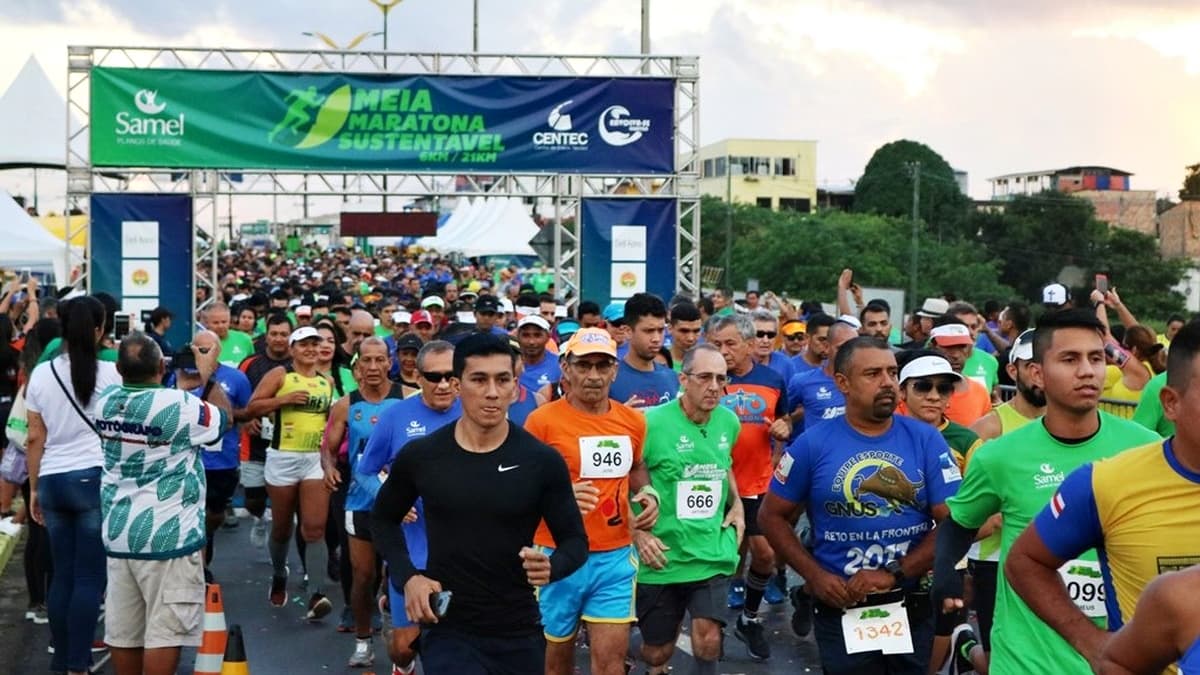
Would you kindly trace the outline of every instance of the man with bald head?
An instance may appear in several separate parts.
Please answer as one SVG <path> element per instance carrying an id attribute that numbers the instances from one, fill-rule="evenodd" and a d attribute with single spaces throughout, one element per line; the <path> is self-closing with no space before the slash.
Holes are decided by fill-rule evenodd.
<path id="1" fill-rule="evenodd" d="M 205 527 L 207 538 L 204 560 L 206 581 L 211 583 L 212 577 L 210 570 L 213 554 L 214 534 L 225 521 L 226 509 L 232 499 L 239 480 L 240 448 L 240 434 L 237 426 L 231 426 L 219 439 L 202 447 L 201 457 L 203 462 L 207 486 L 205 501 Z M 253 391 L 248 377 L 240 370 L 221 362 L 211 377 L 223 392 L 229 402 L 234 422 L 243 421 L 239 416 L 243 414 Z M 219 356 L 223 350 L 217 335 L 213 331 L 205 330 L 198 333 L 192 340 L 192 345 L 205 355 L 215 350 Z M 203 390 L 197 389 L 191 392 L 199 397 Z"/>
<path id="2" fill-rule="evenodd" d="M 347 356 L 355 354 L 359 345 L 364 339 L 375 335 L 375 318 L 368 312 L 361 309 L 353 309 L 351 313 L 345 342 L 342 347 Z M 349 364 L 349 358 L 345 361 Z"/>
<path id="3" fill-rule="evenodd" d="M 221 349 L 220 356 L 220 363 L 236 368 L 242 360 L 254 353 L 254 345 L 250 336 L 240 331 L 230 331 L 231 317 L 229 306 L 221 302 L 214 302 L 203 311 L 203 326 L 214 333 L 220 342 Z"/>

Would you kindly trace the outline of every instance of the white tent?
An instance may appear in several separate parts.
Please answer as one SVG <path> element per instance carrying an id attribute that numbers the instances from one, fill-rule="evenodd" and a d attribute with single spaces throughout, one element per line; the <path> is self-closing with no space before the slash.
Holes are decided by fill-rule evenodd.
<path id="1" fill-rule="evenodd" d="M 56 285 L 66 284 L 66 244 L 50 233 L 26 213 L 7 192 L 0 191 L 0 243 L 0 267 L 11 269 L 29 268 L 33 270 L 53 274 Z"/>
<path id="2" fill-rule="evenodd" d="M 494 200 L 493 198 L 469 200 L 463 198 L 455 209 L 450 218 L 438 231 L 436 235 L 419 239 L 416 244 L 424 248 L 428 248 L 443 252 L 454 250 L 453 246 L 460 240 L 463 233 L 469 230 L 476 219 L 486 211 Z"/>
<path id="3" fill-rule="evenodd" d="M 539 228 L 526 212 L 524 204 L 518 198 L 499 199 L 494 211 L 485 219 L 479 221 L 473 230 L 465 234 L 464 238 L 456 248 L 468 257 L 495 255 L 537 255 L 528 242 L 538 233 Z"/>
<path id="4" fill-rule="evenodd" d="M 435 234 L 417 239 L 414 244 L 423 248 L 437 249 L 439 245 L 439 237 L 444 239 L 459 228 L 474 207 L 474 203 L 468 198 L 464 197 L 458 199 L 456 204 L 446 222 L 441 225 Z"/>
<path id="5" fill-rule="evenodd" d="M 64 168 L 66 159 L 65 135 L 67 131 L 67 105 L 35 58 L 31 55 L 0 99 L 0 168 Z"/>

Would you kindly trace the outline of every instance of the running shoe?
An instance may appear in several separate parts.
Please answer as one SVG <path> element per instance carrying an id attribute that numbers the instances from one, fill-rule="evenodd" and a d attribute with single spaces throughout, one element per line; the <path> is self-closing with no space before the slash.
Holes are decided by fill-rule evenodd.
<path id="1" fill-rule="evenodd" d="M 226 508 L 225 517 L 221 527 L 224 529 L 234 529 L 238 527 L 240 523 L 235 511 L 231 504 Z"/>
<path id="2" fill-rule="evenodd" d="M 48 612 L 45 605 L 36 605 L 28 609 L 25 614 L 25 619 L 39 625 L 43 625 L 48 623 Z"/>
<path id="3" fill-rule="evenodd" d="M 778 605 L 783 603 L 787 598 L 786 577 L 781 574 L 776 574 L 771 579 L 764 590 L 764 600 L 771 605 Z"/>
<path id="4" fill-rule="evenodd" d="M 363 640 L 357 638 L 354 652 L 348 661 L 348 666 L 352 668 L 364 668 L 374 666 L 375 656 L 371 639 Z"/>
<path id="5" fill-rule="evenodd" d="M 742 609 L 745 604 L 745 587 L 743 579 L 736 579 L 730 582 L 728 594 L 728 607 L 731 609 Z"/>
<path id="6" fill-rule="evenodd" d="M 286 566 L 283 576 L 273 576 L 269 596 L 270 604 L 274 607 L 280 608 L 285 606 L 287 602 L 287 583 L 289 574 L 289 570 Z"/>
<path id="7" fill-rule="evenodd" d="M 342 633 L 350 633 L 355 631 L 355 623 L 351 607 L 347 606 L 343 610 L 336 631 Z"/>
<path id="8" fill-rule="evenodd" d="M 734 634 L 736 638 L 746 644 L 748 654 L 752 659 L 762 661 L 770 658 L 770 647 L 765 635 L 765 631 L 760 618 L 749 619 L 743 614 L 737 618 Z"/>
<path id="9" fill-rule="evenodd" d="M 955 628 L 951 637 L 951 652 L 949 656 L 946 672 L 950 675 L 963 675 L 974 671 L 974 664 L 970 657 L 971 650 L 978 642 L 971 626 L 964 623 Z"/>
<path id="10" fill-rule="evenodd" d="M 308 610 L 305 618 L 310 621 L 316 621 L 322 619 L 332 611 L 332 604 L 327 597 L 319 593 L 314 593 L 311 597 L 308 606 Z"/>
<path id="11" fill-rule="evenodd" d="M 790 593 L 791 604 L 794 610 L 791 619 L 791 626 L 795 635 L 802 638 L 807 636 L 812 631 L 812 610 L 811 599 L 808 594 L 804 592 L 802 586 L 796 586 Z"/>
<path id="12" fill-rule="evenodd" d="M 250 542 L 253 547 L 260 548 L 265 547 L 267 543 L 268 527 L 266 521 L 262 518 L 256 518 L 250 532 Z"/>

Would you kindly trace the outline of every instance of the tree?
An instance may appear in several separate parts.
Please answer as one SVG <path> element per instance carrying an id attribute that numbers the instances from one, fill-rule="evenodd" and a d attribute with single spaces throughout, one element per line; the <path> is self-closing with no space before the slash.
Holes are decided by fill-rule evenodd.
<path id="1" fill-rule="evenodd" d="M 1092 273 L 1108 273 L 1112 287 L 1117 288 L 1123 302 L 1142 322 L 1165 320 L 1171 314 L 1184 312 L 1186 297 L 1172 288 L 1180 283 L 1191 262 L 1185 259 L 1161 259 L 1158 244 L 1153 236 L 1122 228 L 1111 228 L 1106 231 L 1104 239 L 1098 248 L 1095 263 L 1091 267 Z"/>
<path id="2" fill-rule="evenodd" d="M 1182 200 L 1193 200 L 1200 199 L 1200 162 L 1186 167 L 1188 172 L 1185 177 L 1183 189 L 1181 190 L 1179 195 Z"/>
<path id="3" fill-rule="evenodd" d="M 915 162 L 920 162 L 920 176 L 919 215 L 928 229 L 940 237 L 969 236 L 974 233 L 966 228 L 969 200 L 960 190 L 951 167 L 944 158 L 926 145 L 910 140 L 898 140 L 878 148 L 868 162 L 861 178 L 855 186 L 854 211 L 862 213 L 871 213 L 899 217 L 911 217 L 913 186 L 911 168 Z"/>

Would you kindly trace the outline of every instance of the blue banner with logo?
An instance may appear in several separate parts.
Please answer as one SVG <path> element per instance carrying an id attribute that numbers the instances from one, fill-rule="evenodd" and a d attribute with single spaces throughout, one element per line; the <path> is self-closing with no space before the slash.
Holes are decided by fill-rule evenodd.
<path id="1" fill-rule="evenodd" d="M 674 80 L 657 78 L 414 76 L 117 68 L 95 68 L 91 72 L 90 148 L 94 166 L 309 170 L 656 174 L 674 172 Z"/>
<path id="2" fill-rule="evenodd" d="M 652 292 L 668 302 L 677 289 L 677 205 L 675 199 L 655 198 L 587 198 L 581 204 L 580 245 L 581 299 L 598 302 L 602 307 L 608 303 L 626 299 L 639 292 Z"/>
<path id="3" fill-rule="evenodd" d="M 93 194 L 91 198 L 91 260 L 91 292 L 108 292 L 117 299 L 123 312 L 132 313 L 134 326 L 140 326 L 142 313 L 163 305 L 175 315 L 166 337 L 176 349 L 189 341 L 194 330 L 191 308 L 193 289 L 193 208 L 191 196 L 182 195 L 111 194 Z"/>

